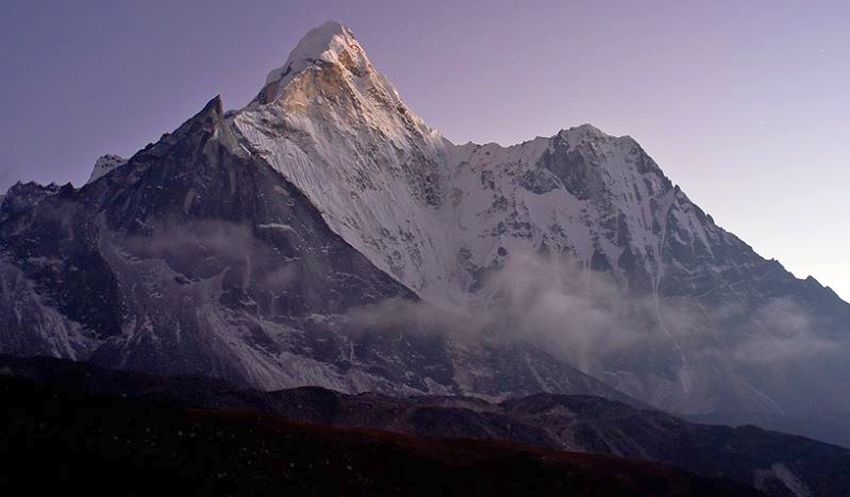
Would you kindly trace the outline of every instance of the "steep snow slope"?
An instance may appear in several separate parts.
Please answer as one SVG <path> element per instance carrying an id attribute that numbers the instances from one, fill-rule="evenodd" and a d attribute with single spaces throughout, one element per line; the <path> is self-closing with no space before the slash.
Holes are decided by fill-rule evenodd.
<path id="1" fill-rule="evenodd" d="M 119 156 L 112 154 L 108 154 L 97 159 L 89 179 L 88 179 L 87 184 L 93 182 L 116 168 L 126 164 L 127 160 Z"/>
<path id="2" fill-rule="evenodd" d="M 445 158 L 446 141 L 410 111 L 387 80 L 374 70 L 364 51 L 346 28 L 334 22 L 329 22 L 309 32 L 292 53 L 282 68 L 271 71 L 266 85 L 255 100 L 232 117 L 237 128 L 255 150 L 275 168 L 296 185 L 317 205 L 332 228 L 373 262 L 411 288 L 421 292 L 436 278 L 454 280 L 454 275 L 445 262 L 453 257 L 451 234 L 444 232 L 438 220 L 446 193 Z"/>

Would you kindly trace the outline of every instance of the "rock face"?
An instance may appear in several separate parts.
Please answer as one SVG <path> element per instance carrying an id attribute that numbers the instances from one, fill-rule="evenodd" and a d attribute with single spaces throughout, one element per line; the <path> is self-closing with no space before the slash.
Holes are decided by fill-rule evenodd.
<path id="1" fill-rule="evenodd" d="M 264 389 L 313 384 L 345 391 L 461 393 L 500 398 L 536 392 L 591 393 L 623 398 L 614 388 L 657 407 L 690 414 L 850 412 L 849 306 L 813 279 L 799 280 L 718 226 L 677 187 L 631 137 L 612 137 L 587 124 L 510 147 L 451 143 L 413 114 L 346 27 L 330 22 L 310 31 L 247 107 L 224 114 L 217 98 L 181 127 L 81 188 L 16 184 L 0 204 L 0 314 L 14 317 L 0 324 L 0 351 L 86 359 L 121 368 L 218 376 Z"/>

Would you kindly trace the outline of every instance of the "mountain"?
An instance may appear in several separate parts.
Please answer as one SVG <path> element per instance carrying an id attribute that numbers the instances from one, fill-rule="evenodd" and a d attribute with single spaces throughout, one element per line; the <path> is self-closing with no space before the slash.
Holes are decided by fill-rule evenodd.
<path id="1" fill-rule="evenodd" d="M 377 72 L 349 30 L 333 22 L 310 31 L 281 68 L 272 72 L 257 98 L 232 117 L 236 127 L 255 150 L 319 206 L 328 225 L 377 266 L 434 305 L 454 307 L 460 301 L 469 314 L 488 314 L 493 322 L 510 323 L 509 336 L 545 335 L 572 364 L 636 397 L 661 407 L 685 413 L 788 411 L 807 404 L 847 412 L 847 401 L 830 393 L 805 402 L 799 396 L 819 393 L 800 385 L 839 381 L 832 390 L 845 391 L 849 385 L 841 359 L 846 353 L 850 306 L 812 279 L 799 281 L 774 261 L 765 260 L 739 239 L 720 228 L 673 183 L 631 137 L 610 137 L 588 124 L 508 148 L 494 144 L 453 146 L 407 108 L 391 85 Z M 530 293 L 555 294 L 555 311 L 526 304 Z M 570 266 L 603 275 L 564 290 L 562 279 L 579 279 Z M 529 272 L 560 275 L 553 284 L 544 277 L 516 284 L 516 275 L 527 276 Z M 807 354 L 821 347 L 829 357 L 824 368 Z M 597 306 L 609 313 L 608 323 L 593 322 Z M 792 377 L 790 389 L 776 381 L 777 377 Z M 521 303 L 504 315 L 505 301 Z M 527 320 L 524 315 L 536 311 L 547 314 Z M 639 343 L 640 354 L 631 353 L 633 343 Z M 610 306 L 612 297 L 626 303 Z M 539 324 L 554 318 L 556 326 Z"/>
<path id="2" fill-rule="evenodd" d="M 673 184 L 632 137 L 612 137 L 587 124 L 510 147 L 451 143 L 417 117 L 376 69 L 349 29 L 331 21 L 309 32 L 246 107 L 225 113 L 218 97 L 178 129 L 130 157 L 101 164 L 83 188 L 15 184 L 0 203 L 0 315 L 0 352 L 19 355 L 49 355 L 162 374 L 202 374 L 264 389 L 317 385 L 346 392 L 461 394 L 498 399 L 541 392 L 587 394 L 694 415 L 735 416 L 752 413 L 811 418 L 821 412 L 850 413 L 849 305 L 813 279 L 800 280 L 720 227 Z"/>
<path id="3" fill-rule="evenodd" d="M 474 398 L 435 396 L 391 397 L 373 393 L 348 395 L 312 386 L 272 392 L 239 390 L 223 382 L 197 377 L 162 378 L 139 373 L 105 370 L 89 364 L 42 358 L 23 359 L 0 356 L 0 367 L 6 383 L 22 389 L 36 384 L 38 391 L 59 392 L 76 399 L 122 399 L 126 402 L 190 409 L 216 413 L 239 412 L 251 419 L 251 414 L 343 430 L 376 430 L 413 436 L 423 445 L 435 440 L 468 440 L 495 441 L 532 447 L 658 463 L 710 479 L 730 479 L 773 496 L 797 495 L 844 496 L 850 488 L 850 450 L 798 437 L 765 431 L 751 426 L 735 428 L 690 423 L 664 413 L 591 396 L 541 394 L 495 403 Z M 62 412 L 80 407 L 67 404 Z"/>

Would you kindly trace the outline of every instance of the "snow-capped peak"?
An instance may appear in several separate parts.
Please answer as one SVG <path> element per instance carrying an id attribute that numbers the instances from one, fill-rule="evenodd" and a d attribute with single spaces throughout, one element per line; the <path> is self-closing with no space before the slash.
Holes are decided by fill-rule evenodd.
<path id="1" fill-rule="evenodd" d="M 89 179 L 86 184 L 91 183 L 115 169 L 127 163 L 127 159 L 113 154 L 106 154 L 97 159 Z"/>
<path id="2" fill-rule="evenodd" d="M 582 267 L 617 268 L 640 256 L 642 287 L 655 289 L 660 278 L 659 263 L 664 250 L 666 221 L 676 199 L 668 179 L 632 138 L 611 136 L 588 124 L 564 130 L 549 138 L 538 138 L 507 148 L 494 143 L 455 146 L 425 124 L 404 103 L 389 81 L 374 69 L 350 31 L 338 23 L 329 22 L 308 32 L 256 99 L 229 118 L 247 143 L 318 206 L 329 226 L 370 261 L 431 303 L 455 303 L 467 298 L 486 301 L 489 295 L 478 292 L 487 274 L 507 264 L 507 254 L 536 254 L 544 249 L 576 259 Z M 681 238 L 710 246 L 695 210 L 684 204 L 673 215 L 683 232 Z"/>
<path id="3" fill-rule="evenodd" d="M 364 51 L 348 28 L 335 21 L 328 21 L 323 24 L 309 31 L 299 42 L 289 55 L 285 63 L 280 67 L 271 71 L 267 76 L 266 85 L 277 82 L 289 76 L 297 74 L 313 64 L 324 62 L 329 63 L 339 64 L 360 75 L 369 69 L 371 65 Z"/>

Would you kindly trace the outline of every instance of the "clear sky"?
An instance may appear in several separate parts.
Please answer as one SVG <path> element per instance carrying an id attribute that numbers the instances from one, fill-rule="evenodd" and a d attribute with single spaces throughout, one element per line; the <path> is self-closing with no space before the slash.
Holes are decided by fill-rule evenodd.
<path id="1" fill-rule="evenodd" d="M 330 18 L 350 26 L 379 70 L 387 74 L 413 109 L 452 140 L 510 144 L 588 122 L 614 135 L 633 135 L 673 180 L 720 224 L 741 237 L 765 257 L 778 259 L 799 277 L 811 274 L 850 300 L 850 68 L 850 1 L 514 1 L 238 1 L 193 0 L 100 1 L 4 0 L 0 3 L 0 192 L 17 180 L 84 182 L 97 156 L 110 152 L 126 156 L 180 124 L 215 94 L 221 94 L 227 108 L 241 108 L 259 89 L 268 70 L 280 64 L 304 32 Z"/>

